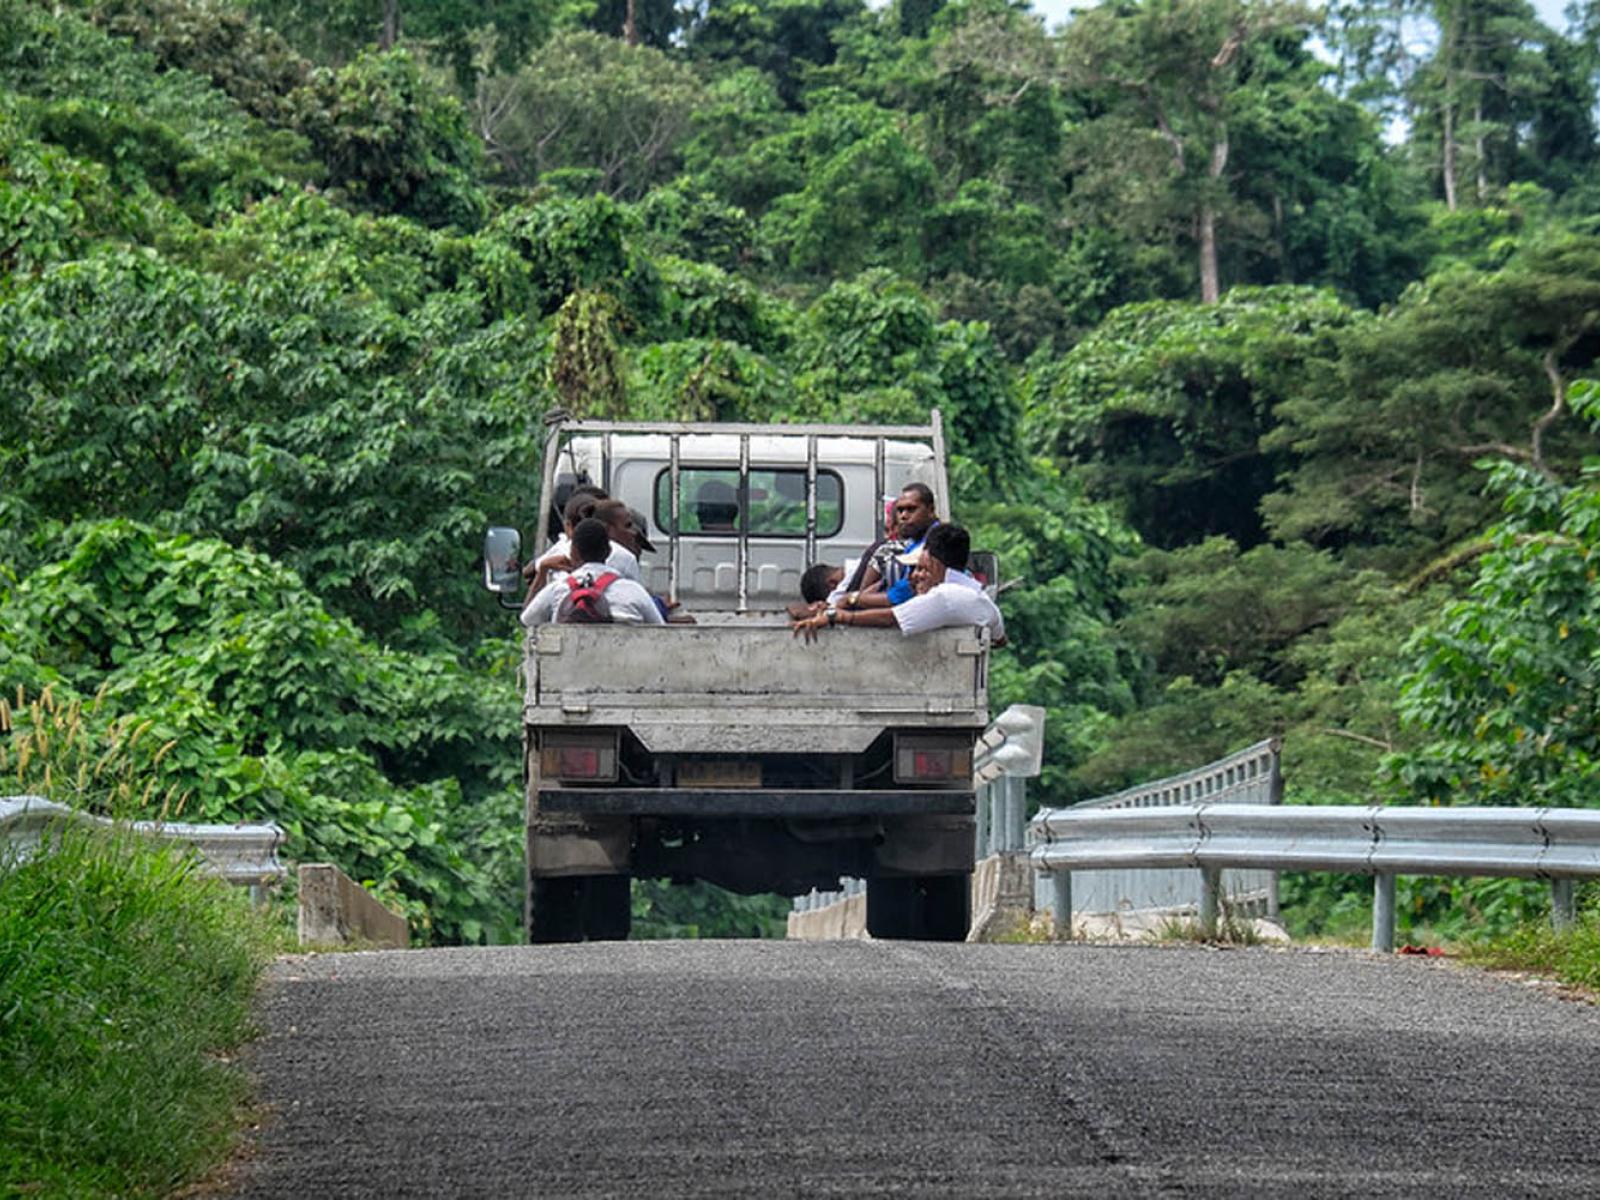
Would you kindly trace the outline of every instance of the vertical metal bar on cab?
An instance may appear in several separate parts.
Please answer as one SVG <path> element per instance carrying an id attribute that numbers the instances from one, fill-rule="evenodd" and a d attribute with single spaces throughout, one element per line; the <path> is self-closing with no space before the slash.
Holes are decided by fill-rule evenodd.
<path id="1" fill-rule="evenodd" d="M 669 504 L 671 527 L 669 533 L 669 602 L 676 602 L 679 598 L 680 570 L 680 548 L 679 544 L 680 526 L 680 435 L 673 433 L 670 437 L 670 495 Z"/>
<path id="2" fill-rule="evenodd" d="M 938 518 L 947 521 L 951 519 L 944 441 L 941 413 L 937 408 L 931 412 L 932 438 L 935 461 L 935 498 Z"/>
<path id="3" fill-rule="evenodd" d="M 886 534 L 886 525 L 884 509 L 884 494 L 886 483 L 885 470 L 885 461 L 886 451 L 884 438 L 878 437 L 875 444 L 875 493 L 873 498 L 874 520 L 874 532 L 871 541 L 876 542 Z"/>
<path id="4" fill-rule="evenodd" d="M 809 435 L 807 439 L 806 521 L 806 548 L 804 566 L 809 568 L 816 560 L 817 516 L 817 436 Z"/>
<path id="5" fill-rule="evenodd" d="M 740 436 L 739 482 L 738 491 L 739 508 L 736 557 L 738 581 L 738 611 L 741 615 L 748 610 L 748 554 L 750 493 L 749 482 L 749 465 L 750 457 L 749 434 L 743 432 Z"/>
<path id="6" fill-rule="evenodd" d="M 534 540 L 534 560 L 541 556 L 550 544 L 548 535 L 550 508 L 553 502 L 553 491 L 562 430 L 562 425 L 558 423 L 552 426 L 546 440 L 541 476 L 541 492 L 539 500 L 538 522 Z"/>
<path id="7" fill-rule="evenodd" d="M 602 457 L 600 486 L 610 497 L 612 490 L 613 434 L 609 432 L 604 435 L 602 442 Z"/>

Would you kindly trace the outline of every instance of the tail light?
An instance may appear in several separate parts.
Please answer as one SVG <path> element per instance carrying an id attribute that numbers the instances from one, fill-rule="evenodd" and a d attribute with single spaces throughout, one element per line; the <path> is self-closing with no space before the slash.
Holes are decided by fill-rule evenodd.
<path id="1" fill-rule="evenodd" d="M 896 734 L 894 752 L 894 779 L 896 783 L 940 787 L 971 787 L 972 763 L 972 740 L 970 735 L 951 735 Z"/>
<path id="2" fill-rule="evenodd" d="M 541 734 L 540 757 L 540 773 L 542 778 L 571 782 L 614 782 L 618 779 L 617 750 L 618 738 L 616 732 L 572 731 L 546 731 Z"/>

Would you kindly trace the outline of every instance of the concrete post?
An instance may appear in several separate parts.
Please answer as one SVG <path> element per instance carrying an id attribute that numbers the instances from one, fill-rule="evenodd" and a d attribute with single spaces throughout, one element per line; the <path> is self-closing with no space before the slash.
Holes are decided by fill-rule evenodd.
<path id="1" fill-rule="evenodd" d="M 1072 905 L 1071 874 L 1067 871 L 1056 871 L 1051 874 L 1052 906 L 1052 933 L 1058 939 L 1070 939 L 1072 935 Z"/>
<path id="2" fill-rule="evenodd" d="M 975 857 L 979 860 L 987 857 L 990 852 L 991 823 L 990 812 L 993 784 L 979 784 L 976 790 L 976 836 Z"/>
<path id="3" fill-rule="evenodd" d="M 1575 922 L 1574 881 L 1570 878 L 1555 878 L 1550 881 L 1551 893 L 1551 912 L 1552 926 L 1558 933 L 1571 928 Z"/>
<path id="4" fill-rule="evenodd" d="M 1375 876 L 1371 947 L 1374 952 L 1388 954 L 1394 950 L 1395 917 L 1395 878 L 1393 874 L 1380 873 Z"/>
<path id="5" fill-rule="evenodd" d="M 1221 882 L 1221 872 L 1219 868 L 1202 868 L 1202 892 L 1199 918 L 1202 935 L 1209 938 L 1216 937 L 1220 910 Z"/>
<path id="6" fill-rule="evenodd" d="M 403 949 L 408 946 L 408 926 L 404 917 L 386 908 L 378 899 L 331 864 L 301 864 L 298 871 L 299 887 L 299 942 L 303 945 L 364 943 Z"/>

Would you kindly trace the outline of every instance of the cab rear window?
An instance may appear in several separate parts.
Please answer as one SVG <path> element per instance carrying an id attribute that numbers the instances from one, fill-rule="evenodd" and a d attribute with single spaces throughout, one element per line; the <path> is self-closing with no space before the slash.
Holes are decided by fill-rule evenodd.
<path id="1" fill-rule="evenodd" d="M 749 536 L 804 538 L 806 531 L 806 470 L 798 469 L 753 468 L 748 472 L 746 489 L 741 493 L 739 471 L 735 468 L 683 466 L 679 468 L 680 498 L 680 535 L 731 536 L 739 534 L 741 518 L 747 513 Z M 818 469 L 816 479 L 816 533 L 819 538 L 835 536 L 842 527 L 844 517 L 841 479 L 834 471 Z M 671 471 L 664 467 L 655 479 L 655 525 L 668 533 L 672 532 Z"/>

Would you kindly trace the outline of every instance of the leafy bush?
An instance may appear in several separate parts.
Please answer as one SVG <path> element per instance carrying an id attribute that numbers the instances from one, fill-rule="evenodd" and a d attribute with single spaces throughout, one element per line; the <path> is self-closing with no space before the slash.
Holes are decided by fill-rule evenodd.
<path id="1" fill-rule="evenodd" d="M 520 829 L 517 800 L 516 706 L 509 674 L 469 673 L 451 658 L 383 650 L 323 607 L 293 574 L 260 556 L 215 541 L 167 537 L 125 521 L 77 527 L 73 555 L 37 569 L 0 597 L 0 678 L 54 685 L 51 704 L 20 704 L 12 712 L 15 763 L 41 731 L 69 750 L 69 739 L 53 728 L 54 713 L 65 708 L 111 745 L 123 745 L 156 790 L 137 796 L 141 816 L 165 803 L 167 814 L 202 821 L 275 821 L 285 828 L 291 861 L 332 860 L 356 879 L 373 883 L 404 904 L 420 937 L 447 940 L 510 937 L 516 926 Z M 82 798 L 100 808 L 112 801 L 87 788 Z M 82 761 L 72 757 L 61 769 L 75 781 Z M 94 703 L 73 705 L 93 691 Z"/>
<path id="2" fill-rule="evenodd" d="M 404 316 L 364 291 L 368 276 L 342 255 L 316 263 L 315 242 L 288 258 L 252 254 L 243 229 L 205 241 L 206 254 L 242 253 L 267 267 L 238 281 L 131 252 L 105 253 L 45 272 L 35 285 L 0 300 L 0 425 L 12 431 L 0 445 L 7 486 L 0 494 L 0 558 L 26 567 L 42 550 L 34 535 L 54 520 L 123 516 L 228 538 L 263 549 L 299 572 L 320 597 L 391 641 L 472 643 L 487 623 L 476 604 L 475 543 L 489 516 L 527 508 L 530 478 L 517 472 L 535 460 L 537 412 L 525 395 L 543 347 L 520 319 L 486 322 L 481 298 L 470 290 L 422 292 Z M 261 236 L 284 237 L 285 215 L 276 208 Z M 306 222 L 318 220 L 316 204 L 292 205 Z M 428 613 L 449 614 L 455 625 L 445 629 Z"/>
<path id="3" fill-rule="evenodd" d="M 341 69 L 318 68 L 306 85 L 290 93 L 283 104 L 288 119 L 327 164 L 331 180 L 357 204 L 383 212 L 404 215 L 430 226 L 454 225 L 470 231 L 483 221 L 487 204 L 477 181 L 482 155 L 481 144 L 472 136 L 465 111 L 457 101 L 431 84 L 412 55 L 399 50 L 382 53 L 367 52 Z"/>
<path id="4" fill-rule="evenodd" d="M 786 933 L 790 899 L 773 895 L 739 895 L 702 882 L 681 885 L 662 880 L 641 880 L 634 883 L 632 903 L 632 937 L 644 940 L 678 938 L 783 938 Z"/>
<path id="5" fill-rule="evenodd" d="M 1569 930 L 1555 931 L 1547 920 L 1529 919 L 1510 932 L 1473 945 L 1467 950 L 1470 960 L 1488 967 L 1538 972 L 1593 991 L 1600 991 L 1600 909 L 1590 906 L 1580 913 L 1579 919 Z"/>
<path id="6" fill-rule="evenodd" d="M 1416 662 L 1401 691 L 1401 715 L 1429 739 L 1421 748 L 1388 762 L 1389 779 L 1409 796 L 1435 801 L 1592 806 L 1595 780 L 1600 776 L 1600 732 L 1594 719 L 1600 702 L 1600 601 L 1597 597 L 1595 555 L 1600 552 L 1600 472 L 1592 463 L 1579 484 L 1565 487 L 1527 468 L 1503 465 L 1494 472 L 1495 485 L 1504 497 L 1505 518 L 1491 530 L 1469 597 L 1447 607 L 1419 630 L 1410 646 Z M 1573 388 L 1574 405 L 1600 425 L 1600 385 L 1585 382 Z"/>

